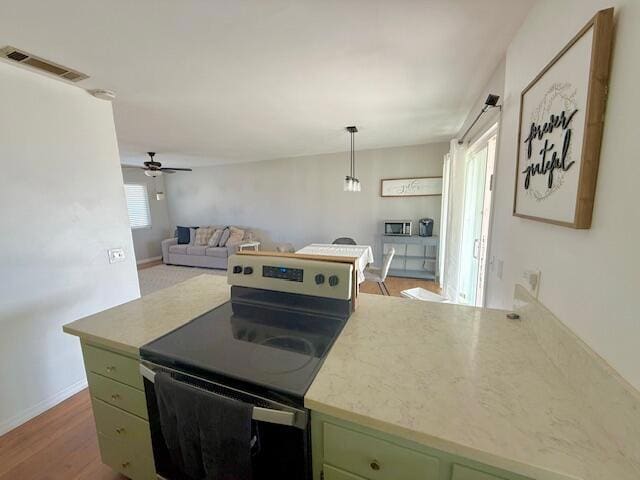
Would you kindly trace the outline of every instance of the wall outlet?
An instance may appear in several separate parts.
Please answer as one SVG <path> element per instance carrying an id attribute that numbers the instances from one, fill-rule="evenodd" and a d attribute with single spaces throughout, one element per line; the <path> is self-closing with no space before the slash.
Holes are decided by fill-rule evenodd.
<path id="1" fill-rule="evenodd" d="M 109 262 L 113 264 L 113 263 L 122 262 L 125 260 L 125 253 L 123 248 L 114 248 L 108 250 Z"/>
<path id="2" fill-rule="evenodd" d="M 525 282 L 525 286 L 528 288 L 535 298 L 539 297 L 538 296 L 540 284 L 541 272 L 538 270 L 525 270 L 523 273 L 523 277 Z"/>

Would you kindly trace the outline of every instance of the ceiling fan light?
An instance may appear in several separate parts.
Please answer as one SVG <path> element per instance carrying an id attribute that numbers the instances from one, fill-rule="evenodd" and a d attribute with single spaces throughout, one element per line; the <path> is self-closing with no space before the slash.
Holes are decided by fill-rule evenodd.
<path id="1" fill-rule="evenodd" d="M 158 177 L 162 175 L 164 173 L 160 170 L 144 170 L 144 174 L 147 176 L 152 177 Z"/>

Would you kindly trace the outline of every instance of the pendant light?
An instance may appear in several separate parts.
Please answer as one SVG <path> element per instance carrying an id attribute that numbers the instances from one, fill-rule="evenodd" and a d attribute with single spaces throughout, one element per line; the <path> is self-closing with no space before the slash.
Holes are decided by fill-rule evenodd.
<path id="1" fill-rule="evenodd" d="M 354 134 L 358 132 L 357 126 L 349 126 L 345 128 L 350 134 L 350 170 L 349 175 L 345 176 L 344 187 L 344 191 L 353 192 L 360 192 L 361 188 L 359 179 L 355 175 L 355 153 Z"/>

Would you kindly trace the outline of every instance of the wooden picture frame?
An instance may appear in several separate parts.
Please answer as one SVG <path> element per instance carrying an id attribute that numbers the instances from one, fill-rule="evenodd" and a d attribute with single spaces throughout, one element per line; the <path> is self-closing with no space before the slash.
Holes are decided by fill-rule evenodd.
<path id="1" fill-rule="evenodd" d="M 443 176 L 432 176 L 430 177 L 387 178 L 381 179 L 380 188 L 380 197 L 402 197 L 431 196 L 442 195 L 443 180 Z"/>
<path id="2" fill-rule="evenodd" d="M 589 229 L 591 225 L 604 121 L 613 35 L 613 7 L 598 12 L 543 69 L 521 93 L 513 212 L 513 216 L 579 229 Z M 523 120 L 529 123 L 523 129 Z"/>

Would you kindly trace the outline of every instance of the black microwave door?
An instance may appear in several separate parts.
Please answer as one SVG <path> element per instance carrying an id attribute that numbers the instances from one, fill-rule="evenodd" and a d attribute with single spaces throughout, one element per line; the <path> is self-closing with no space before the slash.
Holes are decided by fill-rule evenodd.
<path id="1" fill-rule="evenodd" d="M 387 234 L 391 234 L 395 235 L 403 233 L 402 232 L 402 224 L 400 223 L 389 223 L 385 224 L 385 226 L 386 231 L 384 232 Z"/>

